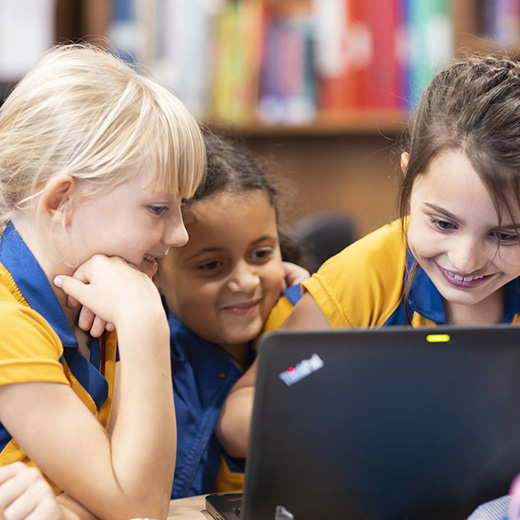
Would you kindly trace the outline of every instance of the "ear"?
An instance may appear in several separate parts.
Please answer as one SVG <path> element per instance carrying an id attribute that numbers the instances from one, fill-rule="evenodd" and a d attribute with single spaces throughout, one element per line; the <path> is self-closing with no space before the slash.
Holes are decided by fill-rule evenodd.
<path id="1" fill-rule="evenodd" d="M 75 192 L 77 188 L 77 182 L 75 178 L 68 174 L 62 174 L 51 179 L 46 185 L 40 198 L 39 209 L 42 214 L 51 218 L 53 222 L 62 225 L 68 225 L 71 220 L 71 197 Z"/>
<path id="2" fill-rule="evenodd" d="M 409 153 L 405 152 L 404 151 L 401 155 L 401 159 L 400 163 L 401 169 L 403 174 L 406 174 L 407 169 L 410 157 Z"/>

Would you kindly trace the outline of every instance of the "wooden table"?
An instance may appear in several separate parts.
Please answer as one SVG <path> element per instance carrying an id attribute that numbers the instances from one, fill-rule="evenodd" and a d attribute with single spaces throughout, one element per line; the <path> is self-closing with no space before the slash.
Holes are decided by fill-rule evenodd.
<path id="1" fill-rule="evenodd" d="M 214 520 L 205 508 L 205 495 L 198 496 L 175 500 L 171 500 L 168 520 L 192 519 L 197 520 L 209 519 Z"/>

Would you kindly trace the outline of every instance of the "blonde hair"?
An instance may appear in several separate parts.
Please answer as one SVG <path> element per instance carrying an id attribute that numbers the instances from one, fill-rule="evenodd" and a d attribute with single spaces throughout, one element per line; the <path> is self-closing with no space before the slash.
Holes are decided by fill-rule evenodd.
<path id="1" fill-rule="evenodd" d="M 205 165 L 205 149 L 199 126 L 194 118 L 177 98 L 163 86 L 139 74 L 119 59 L 105 50 L 85 45 L 69 45 L 52 48 L 36 66 L 16 87 L 0 109 L 0 227 L 4 226 L 16 211 L 23 209 L 25 203 L 38 195 L 48 181 L 56 175 L 66 173 L 85 183 L 90 193 L 115 186 L 128 179 L 144 159 L 151 159 L 151 166 L 157 168 L 152 183 L 154 188 L 186 198 L 192 196 L 201 180 Z"/>

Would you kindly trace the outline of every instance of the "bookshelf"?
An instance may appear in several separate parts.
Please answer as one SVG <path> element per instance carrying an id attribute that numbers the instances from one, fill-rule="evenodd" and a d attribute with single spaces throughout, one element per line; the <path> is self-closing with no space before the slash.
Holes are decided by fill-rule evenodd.
<path id="1" fill-rule="evenodd" d="M 292 121 L 276 121 L 271 125 L 254 110 L 244 115 L 240 110 L 225 108 L 208 115 L 207 106 L 201 111 L 199 89 L 193 82 L 197 71 L 204 69 L 208 76 L 214 76 L 209 67 L 196 67 L 193 60 L 183 64 L 184 68 L 175 69 L 168 60 L 179 59 L 179 54 L 165 52 L 165 45 L 176 43 L 198 47 L 191 34 L 186 33 L 183 40 L 174 40 L 183 27 L 171 21 L 163 10 L 166 3 L 179 15 L 180 6 L 192 6 L 197 3 L 211 7 L 213 15 L 224 6 L 258 13 L 260 8 L 267 8 L 280 21 L 278 31 L 291 26 L 290 16 L 298 18 L 295 31 L 307 31 L 308 27 L 301 20 L 316 13 L 310 11 L 311 0 L 181 0 L 134 0 L 133 21 L 129 10 L 130 0 L 56 0 L 56 41 L 76 41 L 82 38 L 96 44 L 122 46 L 129 40 L 138 59 L 182 98 L 184 88 L 191 98 L 185 101 L 203 123 L 225 134 L 239 137 L 267 166 L 282 182 L 289 181 L 293 186 L 293 203 L 287 205 L 287 220 L 291 222 L 312 212 L 331 212 L 348 214 L 356 221 L 359 236 L 369 232 L 395 216 L 395 195 L 399 174 L 399 140 L 408 125 L 410 92 L 390 96 L 399 101 L 390 106 L 353 105 L 343 110 L 324 110 L 318 105 L 316 111 L 297 115 Z M 462 57 L 470 53 L 489 53 L 506 52 L 511 55 L 520 55 L 520 37 L 514 35 L 499 39 L 490 36 L 485 13 L 486 0 L 353 0 L 349 0 L 352 5 L 415 5 L 414 17 L 419 17 L 418 6 L 442 27 L 439 40 L 452 49 L 455 57 Z M 200 32 L 212 33 L 205 18 L 200 17 L 193 21 Z M 236 23 L 229 13 L 228 20 L 220 21 L 222 27 L 238 31 Z M 326 80 L 319 76 L 313 85 L 315 98 L 319 98 L 317 91 Z M 259 38 L 254 23 L 246 33 L 251 41 Z M 303 35 L 298 35 L 288 41 L 301 49 Z M 258 86 L 244 96 L 250 101 L 261 91 Z M 0 99 L 7 91 L 10 84 L 0 81 Z M 210 45 L 212 61 L 216 60 L 215 53 L 221 43 Z M 250 61 L 259 57 L 250 47 L 246 55 Z M 215 95 L 206 91 L 210 104 L 214 109 Z M 116 32 L 113 17 L 116 12 L 120 23 Z M 275 53 L 283 54 L 284 46 L 274 46 Z M 425 80 L 415 79 L 416 88 L 420 89 Z M 249 76 L 258 79 L 258 65 Z M 325 5 L 328 0 L 315 0 L 315 5 Z M 300 70 L 306 64 L 299 60 Z M 493 0 L 497 5 L 504 0 Z M 421 34 L 429 32 L 422 27 Z M 240 98 L 235 89 L 234 98 Z"/>

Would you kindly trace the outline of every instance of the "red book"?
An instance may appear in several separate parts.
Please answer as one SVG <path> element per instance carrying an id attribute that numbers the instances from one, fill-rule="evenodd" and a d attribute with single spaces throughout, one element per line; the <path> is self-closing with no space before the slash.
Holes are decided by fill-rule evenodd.
<path id="1" fill-rule="evenodd" d="M 371 54 L 369 62 L 362 79 L 362 95 L 365 106 L 369 108 L 382 109 L 388 109 L 397 108 L 400 104 L 399 96 L 400 68 L 397 56 L 398 51 L 397 40 L 400 28 L 399 0 L 386 0 L 382 2 L 378 0 L 363 0 L 364 17 L 370 29 Z"/>
<path id="2" fill-rule="evenodd" d="M 364 75 L 370 61 L 371 53 L 370 34 L 363 5 L 366 0 L 344 0 L 340 2 L 333 2 L 336 7 L 336 12 L 324 9 L 328 17 L 328 48 L 325 44 L 322 53 L 325 66 L 320 68 L 320 106 L 324 112 L 334 113 L 360 109 L 364 104 L 364 97 L 361 89 Z M 326 20 L 322 21 L 324 28 Z"/>

